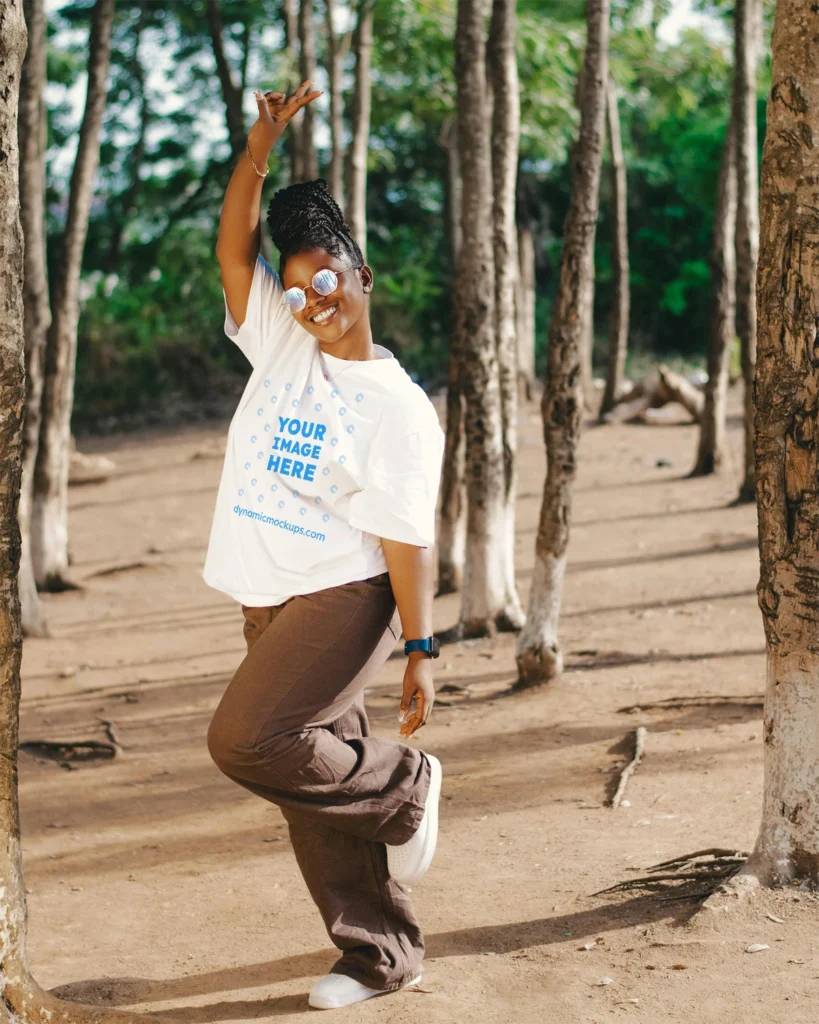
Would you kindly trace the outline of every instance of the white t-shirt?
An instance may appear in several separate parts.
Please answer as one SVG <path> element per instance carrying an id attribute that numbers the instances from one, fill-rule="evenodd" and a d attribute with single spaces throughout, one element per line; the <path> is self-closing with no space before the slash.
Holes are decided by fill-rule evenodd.
<path id="1" fill-rule="evenodd" d="M 367 578 L 387 570 L 380 537 L 424 547 L 434 544 L 435 514 L 444 438 L 432 403 L 387 350 L 375 345 L 378 358 L 366 361 L 344 360 L 322 353 L 315 338 L 299 325 L 282 301 L 283 290 L 278 276 L 260 255 L 255 268 L 245 321 L 238 329 L 226 305 L 225 329 L 254 367 L 229 429 L 227 447 L 204 570 L 205 582 L 248 606 L 278 605 L 292 597 Z"/>

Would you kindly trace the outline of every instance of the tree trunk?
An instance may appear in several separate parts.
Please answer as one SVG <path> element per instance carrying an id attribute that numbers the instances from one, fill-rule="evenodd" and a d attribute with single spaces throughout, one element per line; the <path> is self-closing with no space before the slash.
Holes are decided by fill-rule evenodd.
<path id="1" fill-rule="evenodd" d="M 587 40 L 580 94 L 581 127 L 572 162 L 572 192 L 564 229 L 559 280 L 550 329 L 547 374 L 542 407 L 548 464 L 535 552 L 536 556 L 527 620 L 518 642 L 519 686 L 527 686 L 549 681 L 562 671 L 562 654 L 557 636 L 571 515 L 572 487 L 576 470 L 576 452 L 582 421 L 581 363 L 584 325 L 583 311 L 588 305 L 594 276 L 594 248 L 605 125 L 605 111 L 608 74 L 609 0 L 586 0 Z"/>
<path id="2" fill-rule="evenodd" d="M 316 73 L 315 31 L 313 21 L 313 0 L 300 0 L 298 23 L 300 46 L 300 75 L 302 80 L 315 81 Z M 303 108 L 301 135 L 302 180 L 314 180 L 319 177 L 318 160 L 315 139 L 315 109 L 312 103 Z"/>
<path id="3" fill-rule="evenodd" d="M 727 455 L 725 445 L 726 407 L 730 350 L 736 333 L 735 318 L 736 271 L 735 248 L 737 193 L 735 123 L 732 117 L 729 123 L 723 148 L 714 220 L 711 268 L 711 307 L 707 359 L 708 380 L 704 390 L 705 398 L 696 463 L 690 475 L 699 476 L 718 472 L 725 464 Z"/>
<path id="4" fill-rule="evenodd" d="M 495 279 L 495 318 L 503 435 L 505 530 L 503 541 L 505 552 L 505 574 L 504 627 L 513 630 L 521 629 L 524 619 L 515 581 L 515 541 L 516 467 L 518 402 L 518 371 L 515 301 L 517 278 L 517 234 L 515 220 L 516 183 L 519 152 L 520 118 L 519 86 L 516 52 L 516 23 L 515 0 L 493 0 L 487 52 L 487 65 L 493 93 L 492 144 L 493 205 L 492 218 Z"/>
<path id="5" fill-rule="evenodd" d="M 146 0 L 141 0 L 140 12 L 133 34 L 133 49 L 130 63 L 131 73 L 136 84 L 138 115 L 137 138 L 127 159 L 127 164 L 130 180 L 126 188 L 114 202 L 109 202 L 109 215 L 113 221 L 107 266 L 114 271 L 119 263 L 124 233 L 128 223 L 136 214 L 136 204 L 142 189 L 142 179 L 140 174 L 145 152 L 147 134 L 151 119 L 151 113 L 147 95 L 145 70 L 139 52 L 143 32 L 149 21 L 149 12 Z"/>
<path id="6" fill-rule="evenodd" d="M 737 162 L 737 197 L 736 322 L 741 348 L 745 398 L 745 428 L 744 471 L 739 496 L 739 501 L 753 501 L 755 497 L 754 444 L 754 381 L 757 343 L 756 280 L 759 240 L 756 97 L 759 7 L 760 0 L 736 0 L 734 11 L 735 23 L 735 70 L 732 113 L 736 128 Z"/>
<path id="7" fill-rule="evenodd" d="M 761 238 L 758 287 L 759 343 L 756 383 L 756 430 L 755 445 L 760 556 L 760 578 L 757 590 L 766 636 L 767 684 L 764 731 L 765 777 L 761 827 L 754 851 L 741 873 L 749 883 L 819 886 L 819 601 L 816 584 L 819 561 L 819 430 L 817 426 L 817 395 L 819 391 L 819 344 L 817 340 L 819 256 L 816 246 L 816 213 L 819 201 L 819 71 L 815 49 L 819 18 L 814 0 L 778 0 L 772 44 L 772 86 L 767 109 L 767 129 L 762 163 Z"/>
<path id="8" fill-rule="evenodd" d="M 246 137 L 242 104 L 242 91 L 235 81 L 224 51 L 223 38 L 223 29 L 220 0 L 207 0 L 207 13 L 208 27 L 225 109 L 230 144 L 233 157 L 237 156 L 245 149 Z"/>
<path id="9" fill-rule="evenodd" d="M 114 15 L 114 0 L 96 0 L 91 19 L 87 96 L 80 132 L 79 143 L 71 179 L 67 216 L 53 295 L 52 318 L 46 349 L 42 420 L 34 483 L 31 536 L 35 577 L 41 589 L 58 590 L 68 585 L 65 576 L 68 565 L 68 531 L 67 498 L 70 440 L 79 311 L 79 281 L 99 154 L 99 136 L 105 104 L 111 31 Z"/>
<path id="10" fill-rule="evenodd" d="M 343 189 L 343 165 L 344 161 L 343 136 L 343 97 L 342 64 L 343 53 L 340 39 L 336 35 L 334 19 L 335 0 L 325 0 L 329 89 L 330 114 L 331 158 L 329 168 L 329 190 L 339 205 L 343 207 L 344 198 Z"/>
<path id="11" fill-rule="evenodd" d="M 47 334 L 51 318 L 46 263 L 45 204 L 46 166 L 46 115 L 44 98 L 46 82 L 46 20 L 43 0 L 25 0 L 24 9 L 28 32 L 28 44 L 20 85 L 18 132 L 20 164 L 25 170 L 19 181 L 21 223 L 25 242 L 23 291 L 26 380 L 26 410 L 24 423 L 22 482 L 18 515 L 22 542 L 22 551 L 19 581 L 23 631 L 27 636 L 48 636 L 45 608 L 37 592 L 31 555 L 30 530 L 34 472 L 38 449 L 43 385 L 43 360 Z"/>
<path id="12" fill-rule="evenodd" d="M 446 443 L 441 482 L 441 504 L 438 534 L 438 596 L 456 592 L 461 588 L 465 553 L 466 501 L 464 470 L 465 448 L 464 419 L 464 403 L 460 380 L 460 359 L 457 345 L 451 340 L 447 390 L 446 425 Z M 457 139 L 453 130 L 455 121 L 446 120 L 439 139 L 447 157 L 447 175 L 445 190 L 450 275 L 449 279 L 452 289 L 456 281 L 461 249 L 461 182 Z M 454 339 L 456 306 L 453 302 L 451 337 Z"/>
<path id="13" fill-rule="evenodd" d="M 0 889 L 2 893 L 0 939 L 0 1020 L 25 1024 L 49 1020 L 53 1024 L 132 1024 L 145 1019 L 129 1014 L 61 1002 L 40 989 L 29 973 L 26 954 L 27 913 L 20 838 L 17 769 L 22 634 L 18 585 L 21 546 L 17 514 L 22 471 L 23 424 L 26 396 L 23 292 L 24 288 L 23 236 L 19 215 L 17 120 L 19 89 L 27 36 L 22 4 L 15 0 L 0 0 L 0 153 L 0 289 L 0 449 L 0 613 Z M 30 68 L 26 70 L 27 87 L 36 69 Z M 35 17 L 31 20 L 35 35 L 40 30 Z"/>
<path id="14" fill-rule="evenodd" d="M 285 42 L 290 74 L 289 87 L 294 88 L 296 84 L 296 72 L 298 68 L 298 44 L 299 38 L 298 23 L 297 0 L 282 0 L 282 17 L 284 26 Z M 303 166 L 301 150 L 301 143 L 303 124 L 303 116 L 300 112 L 288 125 L 285 135 L 285 145 L 290 164 L 290 182 L 295 183 L 305 180 L 302 172 Z"/>
<path id="15" fill-rule="evenodd" d="M 609 346 L 606 384 L 600 410 L 601 418 L 613 408 L 622 391 L 628 342 L 630 306 L 630 294 L 627 207 L 627 177 L 622 145 L 616 83 L 610 75 L 607 93 L 607 120 L 611 157 L 612 182 L 614 203 L 612 261 L 614 288 L 609 334 Z"/>
<path id="16" fill-rule="evenodd" d="M 367 163 L 369 143 L 371 99 L 371 61 L 373 22 L 373 0 L 358 0 L 358 17 L 353 40 L 353 47 L 355 54 L 355 70 L 354 87 L 350 111 L 351 135 L 347 161 L 345 219 L 350 226 L 352 235 L 366 258 L 367 225 L 366 218 Z"/>
<path id="17" fill-rule="evenodd" d="M 461 370 L 459 377 L 465 405 L 467 519 L 465 560 L 460 620 L 456 630 L 461 637 L 491 635 L 499 625 L 506 625 L 506 520 L 503 427 L 496 334 L 495 287 L 491 209 L 492 173 L 489 124 L 486 115 L 486 81 L 484 5 L 480 0 L 459 0 L 455 48 L 459 150 L 462 181 L 462 248 L 455 294 L 455 325 L 453 344 Z"/>
<path id="18" fill-rule="evenodd" d="M 528 190 L 522 178 L 519 174 L 517 202 L 517 259 L 518 269 L 516 303 L 517 351 L 518 362 L 519 394 L 525 401 L 532 401 L 535 389 L 535 347 L 536 343 L 535 324 L 536 292 L 534 234 L 530 203 L 527 194 Z"/>

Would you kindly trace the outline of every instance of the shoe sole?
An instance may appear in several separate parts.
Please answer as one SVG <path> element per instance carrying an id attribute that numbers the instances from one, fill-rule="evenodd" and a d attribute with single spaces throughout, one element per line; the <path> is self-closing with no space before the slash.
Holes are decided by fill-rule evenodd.
<path id="1" fill-rule="evenodd" d="M 421 879 L 430 867 L 437 845 L 439 803 L 442 784 L 442 767 L 440 761 L 433 755 L 425 754 L 430 766 L 430 778 L 429 789 L 425 809 L 427 816 L 427 832 L 428 836 L 425 853 L 412 875 L 401 880 L 401 884 L 412 885 Z"/>
<path id="2" fill-rule="evenodd" d="M 317 1002 L 311 1002 L 309 995 L 308 998 L 308 1006 L 314 1009 L 327 1010 L 344 1008 L 347 1006 L 355 1005 L 359 1002 L 367 1001 L 372 998 L 392 994 L 396 992 L 404 990 L 420 983 L 422 979 L 422 974 L 399 988 L 383 992 L 378 991 L 359 1000 L 344 1004 L 340 1006 L 334 1004 L 328 1005 L 323 1005 Z"/>

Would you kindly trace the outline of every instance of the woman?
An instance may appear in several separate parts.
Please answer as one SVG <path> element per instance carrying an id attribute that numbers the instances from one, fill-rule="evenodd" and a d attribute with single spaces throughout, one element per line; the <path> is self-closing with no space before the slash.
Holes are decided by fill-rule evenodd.
<path id="1" fill-rule="evenodd" d="M 310 990 L 311 1007 L 338 1008 L 420 981 L 423 941 L 406 889 L 428 869 L 435 848 L 441 771 L 438 760 L 406 744 L 369 736 L 362 693 L 391 653 L 403 627 L 408 658 L 399 713 L 400 737 L 408 739 L 427 721 L 435 699 L 430 658 L 438 654 L 431 627 L 434 517 L 443 440 L 434 408 L 389 352 L 373 343 L 367 307 L 374 277 L 322 180 L 295 185 L 274 194 L 267 217 L 280 257 L 279 278 L 259 254 L 259 207 L 268 155 L 294 113 L 318 96 L 306 81 L 293 95 L 256 93 L 259 115 L 226 191 L 217 247 L 226 302 L 226 330 L 254 367 L 232 422 L 204 573 L 206 581 L 242 603 L 248 653 L 227 688 L 209 728 L 208 745 L 214 761 L 229 778 L 282 808 L 302 875 L 342 958 Z"/>

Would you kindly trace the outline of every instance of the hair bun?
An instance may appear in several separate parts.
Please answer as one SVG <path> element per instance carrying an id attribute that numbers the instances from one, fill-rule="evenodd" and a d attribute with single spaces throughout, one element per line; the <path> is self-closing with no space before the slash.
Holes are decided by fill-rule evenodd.
<path id="1" fill-rule="evenodd" d="M 276 192 L 269 205 L 267 217 L 274 243 L 284 257 L 306 248 L 325 247 L 321 242 L 321 236 L 327 234 L 353 241 L 340 208 L 329 192 L 326 180 L 318 179 L 311 181 L 296 183 Z M 314 244 L 309 243 L 311 238 L 315 239 Z"/>

